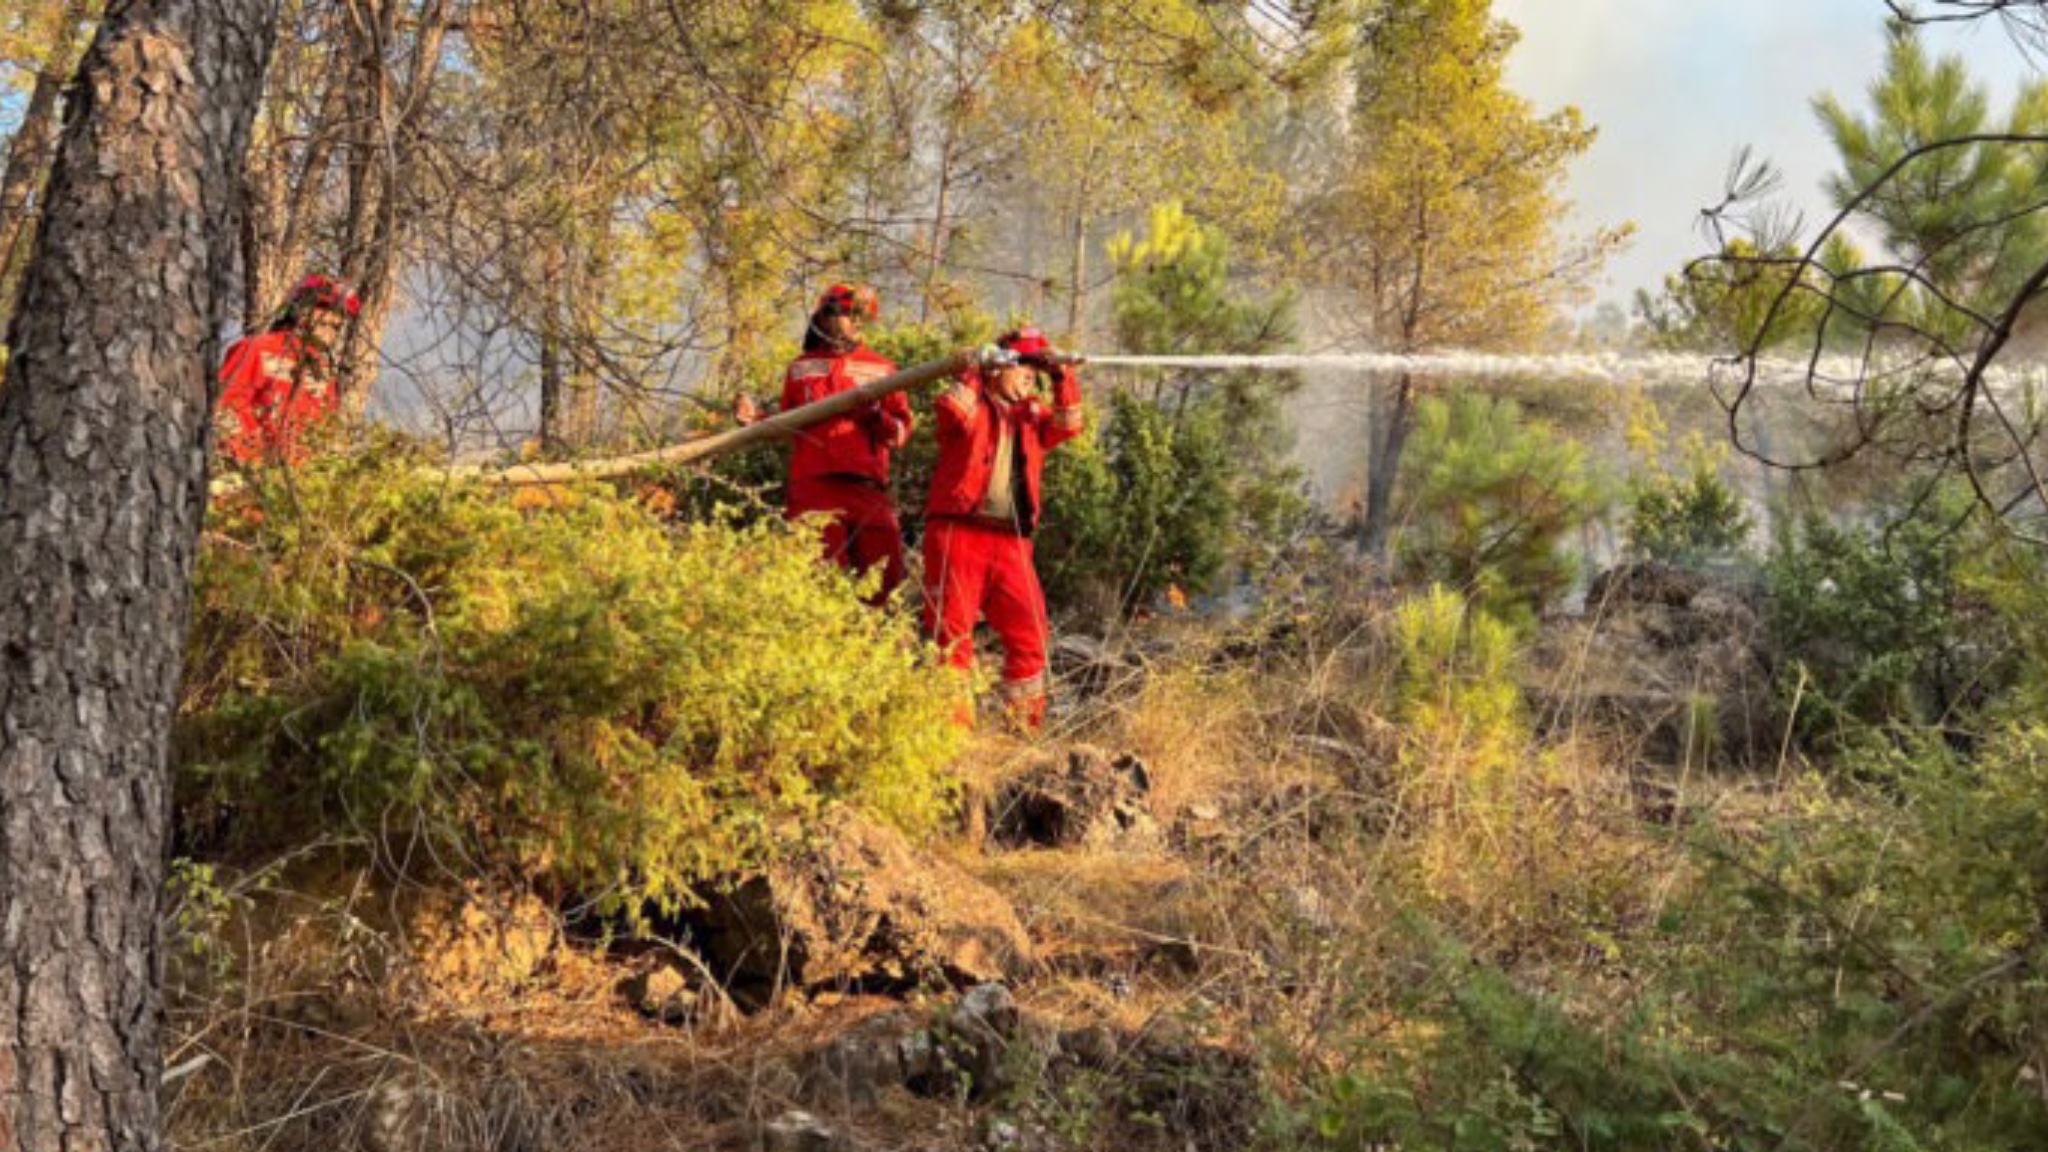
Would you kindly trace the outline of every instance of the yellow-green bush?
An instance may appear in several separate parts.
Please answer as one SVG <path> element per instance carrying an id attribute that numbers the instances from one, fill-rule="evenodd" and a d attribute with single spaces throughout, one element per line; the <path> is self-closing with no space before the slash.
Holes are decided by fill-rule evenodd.
<path id="1" fill-rule="evenodd" d="M 594 488 L 521 499 L 420 478 L 408 461 L 323 461 L 216 506 L 200 568 L 178 756 L 181 832 L 191 845 L 228 847 L 344 831 L 450 848 L 584 892 L 676 903 L 696 880 L 759 859 L 825 802 L 852 802 L 911 829 L 930 825 L 946 809 L 952 784 L 943 767 L 956 747 L 947 677 L 930 666 L 907 620 L 863 609 L 853 583 L 818 561 L 815 539 L 782 524 L 665 526 L 631 501 Z"/>

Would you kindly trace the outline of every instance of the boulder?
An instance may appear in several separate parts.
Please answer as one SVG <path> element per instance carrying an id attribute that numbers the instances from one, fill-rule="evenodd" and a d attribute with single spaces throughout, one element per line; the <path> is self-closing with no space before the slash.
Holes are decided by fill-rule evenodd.
<path id="1" fill-rule="evenodd" d="M 650 1019 L 669 1025 L 714 1028 L 729 1023 L 732 1012 L 730 1003 L 719 989 L 709 986 L 695 973 L 671 961 L 654 961 L 619 983 L 618 992 L 626 1004 Z"/>
<path id="2" fill-rule="evenodd" d="M 764 1152 L 847 1152 L 855 1147 L 855 1142 L 810 1113 L 799 1110 L 789 1110 L 768 1121 L 762 1128 L 760 1144 Z"/>
<path id="3" fill-rule="evenodd" d="M 893 1011 L 869 1017 L 838 1035 L 815 1055 L 803 1083 L 807 1098 L 839 1110 L 870 1107 L 888 1090 L 905 1084 L 910 1075 L 906 1062 L 906 1050 L 922 1032 L 909 1012 Z"/>
<path id="4" fill-rule="evenodd" d="M 989 1101 L 1021 1081 L 1030 1083 L 1058 1054 L 1058 1032 L 1046 1023 L 1025 1017 L 1008 988 L 993 982 L 975 987 L 937 1014 L 928 1027 L 906 1038 L 902 1048 L 906 1087 L 916 1095 L 979 1102 Z"/>
<path id="5" fill-rule="evenodd" d="M 1128 753 L 1114 757 L 1086 745 L 1073 747 L 1064 761 L 1046 761 L 998 787 L 991 799 L 987 823 L 992 839 L 1007 846 L 1102 847 L 1157 841 L 1161 833 L 1145 801 L 1150 788 L 1150 776 L 1142 761 Z"/>
<path id="6" fill-rule="evenodd" d="M 812 1056 L 803 1077 L 805 1099 L 823 1108 L 843 1110 L 873 1106 L 889 1089 L 899 1087 L 919 1096 L 984 1101 L 1010 1084 L 1010 1072 L 1020 1065 L 1012 1049 L 1035 1054 L 1043 1065 L 1058 1051 L 1058 1035 L 1043 1024 L 1026 1019 L 1006 986 L 990 982 L 975 987 L 921 1023 L 910 1012 L 896 1011 L 870 1016 L 842 1032 Z"/>
<path id="7" fill-rule="evenodd" d="M 1621 565 L 1598 575 L 1589 587 L 1584 614 L 1549 624 L 1529 665 L 1536 672 L 1529 692 L 1553 730 L 1590 724 L 1633 743 L 1639 759 L 1653 765 L 1754 764 L 1774 752 L 1777 715 L 1758 594 L 1738 581 L 1651 562 Z"/>
<path id="8" fill-rule="evenodd" d="M 938 981 L 963 985 L 1024 974 L 1033 962 L 1030 939 L 1008 899 L 954 866 L 915 849 L 898 830 L 844 810 L 822 821 L 805 848 L 710 898 L 699 928 L 704 949 L 715 972 L 734 985 L 812 990 L 856 987 L 883 992 Z"/>

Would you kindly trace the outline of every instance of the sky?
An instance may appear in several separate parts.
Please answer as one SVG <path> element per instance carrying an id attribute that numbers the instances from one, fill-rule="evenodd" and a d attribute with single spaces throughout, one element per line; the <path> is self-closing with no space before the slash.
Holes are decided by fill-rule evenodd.
<path id="1" fill-rule="evenodd" d="M 1832 149 L 1811 109 L 1812 96 L 1831 91 L 1853 110 L 1868 106 L 1863 94 L 1882 66 L 1886 5 L 1877 0 L 1495 0 L 1496 13 L 1522 29 L 1523 38 L 1509 62 L 1509 84 L 1544 110 L 1574 103 L 1601 132 L 1591 151 L 1578 161 L 1568 184 L 1578 230 L 1633 220 L 1638 230 L 1633 246 L 1610 263 L 1597 297 L 1626 304 L 1638 287 L 1656 289 L 1663 277 L 1711 246 L 1695 225 L 1700 209 L 1719 201 L 1730 159 L 1746 143 L 1784 173 L 1783 197 L 1803 213 L 1810 233 L 1829 212 L 1821 183 L 1832 167 Z M 2033 67 L 1994 20 L 1966 28 L 1929 29 L 1927 43 L 1937 51 L 1959 53 L 1995 93 L 1993 109 L 2001 113 Z"/>

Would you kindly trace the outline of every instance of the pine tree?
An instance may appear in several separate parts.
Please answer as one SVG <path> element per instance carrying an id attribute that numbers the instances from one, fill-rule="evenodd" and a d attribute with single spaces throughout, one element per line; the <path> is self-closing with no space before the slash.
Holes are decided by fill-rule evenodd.
<path id="1" fill-rule="evenodd" d="M 1418 0 L 1379 6 L 1364 24 L 1355 61 L 1356 97 L 1350 118 L 1352 155 L 1336 183 L 1324 195 L 1316 221 L 1329 239 L 1323 260 L 1324 279 L 1352 301 L 1351 335 L 1378 351 L 1403 353 L 1442 348 L 1486 348 L 1514 345 L 1544 330 L 1555 304 L 1572 293 L 1625 232 L 1605 232 L 1580 245 L 1561 245 L 1555 233 L 1566 166 L 1589 147 L 1595 134 L 1574 107 L 1543 115 L 1505 87 L 1503 70 L 1518 33 L 1493 15 L 1489 0 Z M 1363 544 L 1375 555 L 1384 552 L 1395 478 L 1413 414 L 1418 382 L 1405 374 L 1383 385 L 1369 465 Z"/>

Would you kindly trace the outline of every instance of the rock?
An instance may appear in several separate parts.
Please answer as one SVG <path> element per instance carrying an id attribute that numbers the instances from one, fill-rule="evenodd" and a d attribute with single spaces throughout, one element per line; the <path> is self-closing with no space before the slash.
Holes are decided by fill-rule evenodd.
<path id="1" fill-rule="evenodd" d="M 971 989 L 960 998 L 953 1020 L 956 1024 L 997 1037 L 1013 1036 L 1021 1017 L 1013 995 L 1007 987 L 998 983 L 984 983 Z"/>
<path id="2" fill-rule="evenodd" d="M 1326 933 L 1334 930 L 1335 922 L 1327 900 L 1317 889 L 1303 885 L 1290 886 L 1286 891 L 1286 902 L 1291 915 L 1304 926 L 1317 933 Z"/>
<path id="3" fill-rule="evenodd" d="M 919 1038 L 907 1043 L 902 1052 L 907 1073 L 906 1086 L 922 1095 L 984 1100 L 1009 1085 L 1009 1055 L 1020 1034 L 1022 1015 L 1007 986 L 991 983 L 972 988 Z"/>
<path id="4" fill-rule="evenodd" d="M 1161 833 L 1144 799 L 1150 790 L 1149 773 L 1141 759 L 1127 753 L 1113 758 L 1099 750 L 1085 745 L 1071 748 L 1065 764 L 1046 762 L 1003 784 L 992 799 L 988 823 L 992 839 L 1009 846 L 1035 845 L 1049 847 L 1083 846 L 1096 847 L 1157 842 Z"/>
<path id="5" fill-rule="evenodd" d="M 1058 637 L 1049 655 L 1053 674 L 1060 683 L 1070 686 L 1081 696 L 1093 696 L 1112 691 L 1130 691 L 1143 684 L 1147 672 L 1145 664 L 1135 653 L 1090 636 L 1069 633 Z"/>
<path id="6" fill-rule="evenodd" d="M 902 1086 L 911 1074 L 911 1049 L 928 1042 L 908 1012 L 896 1011 L 870 1017 L 837 1036 L 818 1053 L 804 1084 L 806 1097 L 839 1108 L 872 1106 L 887 1089 Z M 917 1067 L 924 1068 L 921 1056 Z"/>
<path id="7" fill-rule="evenodd" d="M 428 890 L 411 903 L 404 920 L 404 933 L 419 974 L 437 991 L 461 1003 L 492 999 L 529 983 L 549 960 L 560 936 L 554 911 L 531 893 L 498 893 L 473 884 L 458 890 Z"/>
<path id="8" fill-rule="evenodd" d="M 914 1091 L 928 1095 L 937 1094 L 953 1081 L 950 1075 L 951 1056 L 940 1034 L 936 1031 L 920 1029 L 905 1037 L 899 1048 L 904 1074 L 903 1083 Z"/>
<path id="9" fill-rule="evenodd" d="M 1548 626 L 1529 665 L 1537 674 L 1528 689 L 1552 729 L 1590 725 L 1632 742 L 1640 760 L 1672 767 L 1720 762 L 1749 767 L 1774 755 L 1778 721 L 1767 645 L 1756 590 L 1730 579 L 1648 562 L 1621 565 L 1598 575 L 1589 587 L 1584 615 Z"/>
<path id="10" fill-rule="evenodd" d="M 1083 1068 L 1105 1072 L 1115 1066 L 1119 1058 L 1121 1046 L 1117 1032 L 1104 1025 L 1093 1024 L 1061 1033 L 1057 1041 L 1060 1055 Z"/>
<path id="11" fill-rule="evenodd" d="M 1003 1116 L 989 1116 L 982 1121 L 978 1128 L 977 1143 L 984 1152 L 1048 1152 L 1057 1147 L 1057 1143 L 1043 1127 L 1034 1124 L 1028 1125 Z"/>
<path id="12" fill-rule="evenodd" d="M 705 946 L 714 969 L 733 982 L 772 986 L 784 981 L 803 990 L 857 986 L 870 990 L 898 989 L 937 979 L 962 985 L 1023 975 L 1032 966 L 1032 945 L 1014 909 L 1004 897 L 952 865 L 919 852 L 896 830 L 843 810 L 822 822 L 808 847 L 724 893 L 712 893 L 702 925 Z"/>
<path id="13" fill-rule="evenodd" d="M 855 1146 L 853 1142 L 812 1114 L 801 1110 L 789 1110 L 763 1125 L 761 1144 L 764 1152 L 847 1152 Z"/>
<path id="14" fill-rule="evenodd" d="M 620 982 L 618 991 L 625 1002 L 646 1017 L 668 1025 L 714 1028 L 730 1022 L 732 1015 L 730 1004 L 718 989 L 707 986 L 696 975 L 672 963 L 658 962 Z"/>

